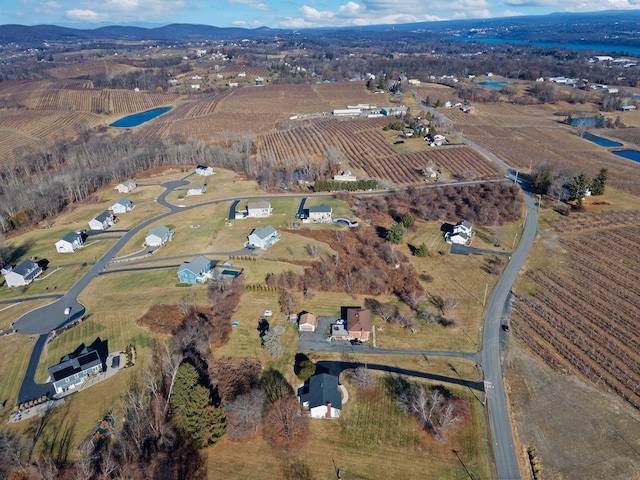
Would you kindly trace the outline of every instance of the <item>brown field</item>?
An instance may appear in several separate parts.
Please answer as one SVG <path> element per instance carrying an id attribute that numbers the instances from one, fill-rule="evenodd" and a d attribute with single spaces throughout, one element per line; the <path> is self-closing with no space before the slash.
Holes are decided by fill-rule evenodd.
<path id="1" fill-rule="evenodd" d="M 120 73 L 135 69 L 136 68 L 112 59 L 81 61 L 74 63 L 70 63 L 47 70 L 48 74 L 55 78 L 64 79 L 69 79 L 82 77 L 94 74 L 107 74 Z"/>
<path id="2" fill-rule="evenodd" d="M 478 152 L 465 146 L 456 147 L 432 148 L 419 139 L 406 140 L 419 145 L 419 151 L 411 153 L 402 153 L 392 145 L 383 134 L 382 127 L 391 122 L 387 117 L 374 119 L 351 119 L 347 120 L 325 119 L 308 123 L 298 127 L 266 134 L 258 138 L 258 156 L 264 156 L 270 151 L 279 162 L 307 157 L 315 158 L 324 156 L 330 147 L 338 148 L 344 156 L 346 164 L 355 172 L 368 177 L 391 181 L 397 184 L 415 184 L 424 180 L 420 172 L 427 164 L 448 171 L 453 178 L 482 178 L 498 174 L 498 169 Z"/>

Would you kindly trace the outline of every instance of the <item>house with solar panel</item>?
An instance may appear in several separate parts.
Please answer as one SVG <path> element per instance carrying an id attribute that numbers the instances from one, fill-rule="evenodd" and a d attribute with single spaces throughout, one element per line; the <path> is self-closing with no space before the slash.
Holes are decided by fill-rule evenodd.
<path id="1" fill-rule="evenodd" d="M 64 356 L 58 364 L 48 368 L 51 381 L 53 384 L 56 396 L 79 388 L 91 377 L 95 376 L 103 371 L 103 366 L 101 358 L 96 350 L 85 347 L 77 355 L 69 354 Z"/>

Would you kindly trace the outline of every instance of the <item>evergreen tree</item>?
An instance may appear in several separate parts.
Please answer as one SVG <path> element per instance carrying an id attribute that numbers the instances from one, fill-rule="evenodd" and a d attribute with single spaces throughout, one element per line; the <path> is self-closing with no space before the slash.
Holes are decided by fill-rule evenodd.
<path id="1" fill-rule="evenodd" d="M 405 226 L 401 223 L 395 223 L 387 232 L 386 236 L 386 240 L 391 243 L 398 244 L 402 242 L 404 238 L 405 232 Z"/>
<path id="2" fill-rule="evenodd" d="M 605 191 L 606 182 L 608 178 L 608 172 L 606 168 L 602 168 L 597 176 L 593 180 L 591 184 L 591 189 L 592 195 L 603 195 Z"/>
<path id="3" fill-rule="evenodd" d="M 581 173 L 580 175 L 573 177 L 572 181 L 568 184 L 569 194 L 569 201 L 576 201 L 577 206 L 581 206 L 584 198 L 592 182 L 588 175 Z"/>
<path id="4" fill-rule="evenodd" d="M 406 212 L 401 216 L 399 224 L 400 222 L 404 227 L 408 228 L 414 225 L 415 224 L 415 220 L 413 216 L 410 213 Z"/>
<path id="5" fill-rule="evenodd" d="M 425 243 L 423 243 L 418 247 L 417 247 L 414 253 L 415 256 L 422 257 L 427 257 L 429 253 L 428 249 Z"/>
<path id="6" fill-rule="evenodd" d="M 553 176 L 552 171 L 550 166 L 546 165 L 542 165 L 533 172 L 531 181 L 534 193 L 542 195 L 546 195 L 551 185 L 553 180 Z"/>
<path id="7" fill-rule="evenodd" d="M 173 412 L 173 418 L 178 428 L 185 432 L 199 449 L 213 444 L 225 433 L 225 424 L 224 411 L 220 408 L 216 408 L 212 403 L 211 393 L 208 388 L 200 384 L 200 375 L 194 366 L 189 363 L 184 363 L 179 367 L 171 400 L 171 405 Z"/>

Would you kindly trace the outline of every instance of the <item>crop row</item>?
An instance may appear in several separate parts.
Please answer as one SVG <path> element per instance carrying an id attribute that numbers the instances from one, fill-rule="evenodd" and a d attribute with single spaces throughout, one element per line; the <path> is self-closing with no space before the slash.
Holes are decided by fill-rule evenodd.
<path id="1" fill-rule="evenodd" d="M 638 390 L 640 386 L 637 376 L 626 374 L 619 378 L 609 371 L 613 369 L 611 363 L 595 344 L 590 344 L 582 334 L 575 332 L 567 322 L 559 319 L 545 305 L 530 299 L 520 299 L 516 303 L 514 308 L 531 329 L 550 345 L 573 366 L 585 376 L 595 382 L 603 382 L 637 408 L 640 407 L 640 400 L 638 396 Z"/>
<path id="2" fill-rule="evenodd" d="M 512 321 L 511 325 L 514 334 L 533 352 L 537 355 L 549 366 L 556 372 L 569 373 L 571 370 L 569 365 L 565 363 L 553 348 L 532 331 L 531 327 L 526 322 Z"/>
<path id="3" fill-rule="evenodd" d="M 550 223 L 551 227 L 558 232 L 579 232 L 588 229 L 615 227 L 621 227 L 625 225 L 640 224 L 640 210 L 620 210 L 614 211 L 581 214 L 557 220 Z"/>

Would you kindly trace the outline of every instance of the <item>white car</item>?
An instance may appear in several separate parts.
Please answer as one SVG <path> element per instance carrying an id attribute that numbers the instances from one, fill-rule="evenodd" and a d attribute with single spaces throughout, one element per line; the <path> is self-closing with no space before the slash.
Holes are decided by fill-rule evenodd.
<path id="1" fill-rule="evenodd" d="M 65 307 L 64 313 L 65 315 L 69 315 L 71 311 L 71 307 L 67 307 L 66 309 Z"/>
<path id="2" fill-rule="evenodd" d="M 272 316 L 272 311 L 267 309 L 266 311 L 265 309 L 263 316 L 268 317 Z"/>

